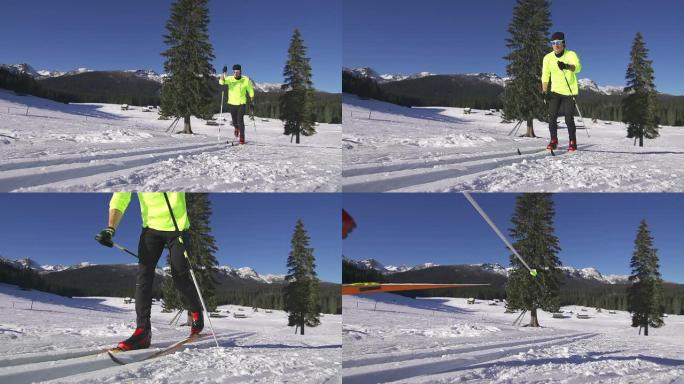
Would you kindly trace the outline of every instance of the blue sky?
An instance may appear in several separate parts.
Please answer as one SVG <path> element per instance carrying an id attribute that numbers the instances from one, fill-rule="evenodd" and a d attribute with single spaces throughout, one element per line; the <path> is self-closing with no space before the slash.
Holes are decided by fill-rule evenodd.
<path id="1" fill-rule="evenodd" d="M 319 276 L 324 281 L 341 282 L 340 246 L 340 209 L 343 198 L 338 194 L 211 194 L 213 212 L 211 224 L 219 249 L 216 256 L 220 264 L 236 267 L 250 266 L 262 274 L 273 273 L 286 274 L 286 261 L 290 248 L 290 241 L 297 218 L 302 218 L 311 238 L 311 245 L 315 250 Z M 119 250 L 102 247 L 93 237 L 107 225 L 108 204 L 111 194 L 88 193 L 44 194 L 17 194 L 0 194 L 0 204 L 3 208 L 3 218 L 0 222 L 1 244 L 0 255 L 10 259 L 31 258 L 42 264 L 74 264 L 84 261 L 100 264 L 134 263 L 135 259 Z M 119 244 L 136 252 L 142 222 L 137 197 L 133 197 L 114 239 Z M 166 263 L 163 257 L 159 264 Z"/>
<path id="2" fill-rule="evenodd" d="M 369 66 L 381 73 L 412 73 L 423 71 L 446 73 L 492 72 L 505 75 L 505 63 L 502 57 L 508 53 L 505 42 L 515 0 L 450 1 L 428 0 L 419 2 L 402 0 L 345 0 L 343 9 L 344 55 L 343 64 L 348 67 Z M 576 50 L 585 66 L 579 76 L 591 78 L 601 85 L 623 85 L 632 42 L 637 31 L 642 32 L 654 64 L 656 85 L 660 92 L 684 95 L 684 78 L 681 73 L 681 64 L 684 60 L 684 50 L 681 42 L 684 35 L 684 2 L 679 0 L 633 1 L 601 0 L 574 0 L 570 1 L 551 1 L 551 31 L 565 31 L 569 49 Z"/>
<path id="3" fill-rule="evenodd" d="M 87 0 L 71 0 L 67 2 L 40 0 L 3 0 L 0 23 L 0 64 L 28 63 L 38 70 L 71 70 L 82 66 L 96 70 L 121 69 L 152 69 L 161 73 L 164 59 L 159 54 L 166 49 L 162 36 L 166 32 L 165 25 L 170 13 L 170 0 L 160 0 L 103 2 Z M 283 82 L 282 73 L 292 32 L 297 26 L 301 31 L 312 64 L 314 86 L 321 90 L 340 93 L 341 83 L 340 79 L 342 28 L 341 2 L 308 0 L 279 1 L 275 0 L 253 0 L 236 2 L 210 1 L 210 35 L 216 58 L 213 66 L 219 71 L 225 65 L 241 63 L 245 74 L 252 77 L 258 82 Z"/>
<path id="4" fill-rule="evenodd" d="M 509 266 L 509 252 L 501 241 L 461 194 L 344 194 L 344 206 L 359 225 L 343 242 L 343 254 L 354 259 L 374 258 L 386 265 L 413 265 L 429 262 L 442 264 L 498 263 Z M 594 267 L 605 274 L 630 274 L 629 261 L 633 252 L 634 240 L 640 220 L 645 217 L 655 239 L 663 277 L 670 281 L 684 283 L 684 238 L 681 233 L 684 220 L 684 194 L 590 193 L 563 193 L 554 195 L 556 212 L 555 226 L 562 250 L 559 255 L 563 264 L 577 268 Z M 487 193 L 472 195 L 502 231 L 507 234 L 517 194 Z"/>

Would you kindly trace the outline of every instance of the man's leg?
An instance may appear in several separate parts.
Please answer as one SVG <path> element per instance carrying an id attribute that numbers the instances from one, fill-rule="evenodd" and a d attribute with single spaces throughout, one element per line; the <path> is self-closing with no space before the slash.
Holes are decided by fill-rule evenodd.
<path id="1" fill-rule="evenodd" d="M 176 232 L 170 232 L 167 238 L 167 242 L 170 252 L 170 256 L 169 260 L 171 265 L 173 282 L 176 288 L 181 294 L 185 303 L 192 312 L 202 312 L 202 308 L 201 303 L 190 274 L 190 269 L 184 254 L 185 247 L 178 240 Z M 185 231 L 183 234 L 183 241 L 188 245 L 188 237 Z"/>
<path id="2" fill-rule="evenodd" d="M 164 238 L 159 236 L 159 232 L 148 228 L 144 228 L 140 236 L 138 252 L 139 259 L 136 286 L 135 303 L 138 328 L 150 328 L 150 322 L 152 299 L 152 294 L 153 282 L 155 275 L 156 266 L 161 255 L 165 244 Z"/>
<path id="3" fill-rule="evenodd" d="M 576 128 L 574 120 L 574 111 L 575 107 L 573 99 L 568 96 L 563 98 L 563 104 L 565 120 L 568 131 L 569 141 L 576 143 Z"/>
<path id="4" fill-rule="evenodd" d="M 239 137 L 240 133 L 239 116 L 238 117 L 239 106 L 233 105 L 229 105 L 229 108 L 231 116 L 234 129 L 234 135 L 236 138 Z"/>
<path id="5" fill-rule="evenodd" d="M 245 141 L 245 127 L 244 116 L 246 112 L 246 105 L 244 104 L 239 106 L 238 113 L 238 117 L 240 129 L 240 137 L 241 141 Z"/>
<path id="6" fill-rule="evenodd" d="M 555 93 L 551 93 L 551 97 L 549 101 L 549 128 L 551 139 L 557 141 L 557 121 L 561 100 L 561 96 Z"/>

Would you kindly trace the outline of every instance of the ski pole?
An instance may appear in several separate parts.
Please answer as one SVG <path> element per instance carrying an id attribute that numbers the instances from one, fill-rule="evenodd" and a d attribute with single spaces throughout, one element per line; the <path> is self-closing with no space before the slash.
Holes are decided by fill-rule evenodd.
<path id="1" fill-rule="evenodd" d="M 113 246 L 131 255 L 136 258 L 139 258 L 138 255 L 132 252 L 126 248 L 118 244 L 113 242 Z"/>
<path id="2" fill-rule="evenodd" d="M 565 77 L 565 72 L 562 71 L 565 81 L 576 109 L 577 110 L 581 120 L 583 124 L 588 137 L 590 138 L 589 129 L 587 124 L 585 123 L 580 110 L 579 109 L 575 96 L 572 93 L 572 89 L 570 88 L 569 81 L 568 82 L 566 75 Z"/>
<path id="3" fill-rule="evenodd" d="M 179 242 L 183 248 L 184 256 L 188 263 L 189 269 L 191 276 L 193 282 L 196 289 L 205 314 L 210 326 L 211 331 L 217 347 L 220 347 L 216 337 L 210 317 L 202 296 L 201 292 L 194 273 L 191 262 L 188 255 L 187 250 L 184 243 L 182 238 L 182 234 L 180 231 L 175 218 L 167 193 L 163 192 L 164 197 L 172 219 L 175 228 L 178 233 L 178 238 Z"/>
<path id="4" fill-rule="evenodd" d="M 537 277 L 537 273 L 536 269 L 532 269 L 523 259 L 520 255 L 500 231 L 489 217 L 473 198 L 471 197 L 469 193 L 464 191 L 463 193 L 464 197 L 468 200 L 475 209 L 494 231 L 505 244 L 513 253 L 525 267 L 533 277 Z"/>
<path id="5" fill-rule="evenodd" d="M 220 143 L 220 132 L 222 120 L 222 113 L 224 97 L 224 92 L 222 89 L 221 96 L 220 113 L 218 129 L 218 134 L 217 138 Z"/>

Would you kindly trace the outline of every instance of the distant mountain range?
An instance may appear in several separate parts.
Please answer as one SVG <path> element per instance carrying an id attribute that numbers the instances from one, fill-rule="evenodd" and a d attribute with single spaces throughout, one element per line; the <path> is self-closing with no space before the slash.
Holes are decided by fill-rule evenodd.
<path id="1" fill-rule="evenodd" d="M 66 77 L 88 73 L 102 73 L 129 74 L 139 79 L 153 81 L 160 84 L 167 75 L 165 74 L 159 74 L 153 70 L 145 69 L 96 71 L 86 68 L 80 68 L 69 71 L 35 70 L 30 64 L 22 63 L 24 64 L 0 64 L 0 68 L 4 69 L 14 74 L 25 74 L 30 76 L 37 80 L 41 80 Z M 280 92 L 282 83 L 258 83 L 254 82 L 256 90 L 263 92 Z M 221 74 L 214 74 L 218 78 Z"/>
<path id="2" fill-rule="evenodd" d="M 390 82 L 424 78 L 432 76 L 447 76 L 451 77 L 468 76 L 476 79 L 503 87 L 505 86 L 505 82 L 511 78 L 507 77 L 502 77 L 494 73 L 479 73 L 457 74 L 445 74 L 439 75 L 428 72 L 420 72 L 412 75 L 396 74 L 381 74 L 369 67 L 360 67 L 358 68 L 343 68 L 343 71 L 353 76 L 371 79 L 379 83 L 386 83 Z M 623 94 L 623 86 L 600 86 L 594 81 L 588 78 L 578 79 L 579 87 L 583 90 L 605 95 L 619 95 Z"/>
<path id="3" fill-rule="evenodd" d="M 408 266 L 404 265 L 398 266 L 386 266 L 374 259 L 355 260 L 345 257 L 344 260 L 362 269 L 372 269 L 384 275 L 394 275 L 406 272 L 417 271 L 422 270 L 424 274 L 430 272 L 430 269 L 438 270 L 450 267 L 456 267 L 464 270 L 471 270 L 484 273 L 501 276 L 507 278 L 512 268 L 507 268 L 497 263 L 472 264 L 464 265 L 441 266 L 434 263 L 425 263 L 414 266 Z M 594 268 L 590 267 L 580 269 L 568 266 L 559 267 L 567 279 L 578 279 L 607 284 L 613 284 L 628 283 L 628 275 L 605 275 Z"/>
<path id="4" fill-rule="evenodd" d="M 0 256 L 0 264 L 4 264 L 16 268 L 29 268 L 41 274 L 53 274 L 66 271 L 74 271 L 80 269 L 92 267 L 101 267 L 113 269 L 120 268 L 123 270 L 134 267 L 138 264 L 114 265 L 99 265 L 88 262 L 83 262 L 73 265 L 42 265 L 34 260 L 29 258 L 14 260 L 7 259 Z M 217 266 L 218 273 L 227 279 L 240 279 L 269 284 L 285 282 L 285 275 L 275 274 L 271 274 L 261 275 L 251 267 L 246 267 L 238 268 L 227 266 Z M 162 268 L 157 268 L 157 274 L 165 276 L 170 275 L 170 267 L 167 266 Z"/>

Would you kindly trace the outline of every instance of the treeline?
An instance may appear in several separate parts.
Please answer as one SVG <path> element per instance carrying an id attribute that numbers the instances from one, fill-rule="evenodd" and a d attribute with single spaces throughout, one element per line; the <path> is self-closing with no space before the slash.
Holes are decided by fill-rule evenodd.
<path id="1" fill-rule="evenodd" d="M 622 102 L 623 96 L 613 95 L 601 95 L 590 92 L 579 93 L 578 104 L 585 118 L 613 121 L 622 121 L 623 117 L 623 113 Z M 684 96 L 679 96 L 663 95 L 661 94 L 656 97 L 657 101 L 656 120 L 658 125 L 679 126 L 684 126 Z"/>
<path id="2" fill-rule="evenodd" d="M 225 305 L 229 304 L 279 310 L 284 309 L 284 301 L 283 292 L 284 284 L 275 284 L 267 285 L 263 285 L 242 287 L 226 289 L 217 289 L 215 298 L 218 305 Z M 320 310 L 323 313 L 336 314 L 341 314 L 341 307 L 340 286 L 336 284 L 321 283 L 319 292 Z"/>
<path id="3" fill-rule="evenodd" d="M 63 92 L 45 89 L 32 77 L 26 74 L 14 74 L 3 68 L 0 68 L 0 88 L 10 90 L 20 95 L 30 95 L 48 99 L 63 103 L 74 102 L 74 97 Z"/>
<path id="4" fill-rule="evenodd" d="M 342 120 L 342 114 L 341 95 L 322 92 L 314 92 L 314 106 L 313 110 L 314 116 L 314 121 L 321 123 L 341 124 Z M 257 92 L 256 96 L 255 115 L 261 117 L 277 119 L 280 117 L 280 92 Z"/>
<path id="5" fill-rule="evenodd" d="M 421 101 L 417 98 L 394 94 L 389 93 L 384 91 L 377 82 L 369 78 L 362 77 L 358 77 L 344 71 L 343 70 L 342 79 L 342 90 L 346 93 L 354 94 L 364 99 L 374 99 L 408 107 L 420 104 Z"/>
<path id="6" fill-rule="evenodd" d="M 0 283 L 12 284 L 27 290 L 37 290 L 68 297 L 81 296 L 86 295 L 79 289 L 71 288 L 67 287 L 47 281 L 37 272 L 29 268 L 16 268 L 0 261 Z"/>

